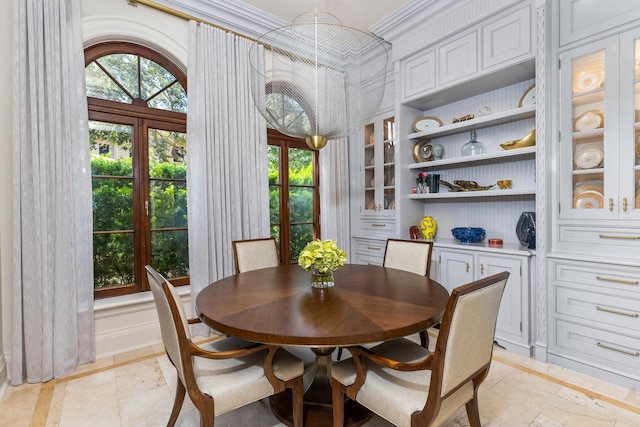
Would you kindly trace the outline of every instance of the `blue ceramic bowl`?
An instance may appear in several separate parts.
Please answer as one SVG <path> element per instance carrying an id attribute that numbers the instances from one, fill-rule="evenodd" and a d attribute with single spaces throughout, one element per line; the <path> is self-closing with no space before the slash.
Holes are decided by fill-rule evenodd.
<path id="1" fill-rule="evenodd" d="M 479 242 L 483 240 L 485 236 L 485 231 L 483 228 L 465 227 L 458 227 L 451 230 L 454 237 L 459 240 L 463 243 L 474 243 Z"/>

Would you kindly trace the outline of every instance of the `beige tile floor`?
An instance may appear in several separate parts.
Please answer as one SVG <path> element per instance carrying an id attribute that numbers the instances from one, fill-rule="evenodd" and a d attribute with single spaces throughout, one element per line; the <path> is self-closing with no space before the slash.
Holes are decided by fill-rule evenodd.
<path id="1" fill-rule="evenodd" d="M 169 416 L 175 388 L 175 371 L 159 345 L 99 360 L 94 363 L 83 366 L 70 376 L 42 384 L 27 384 L 16 387 L 8 386 L 0 397 L 0 427 L 116 427 L 165 426 Z M 521 426 L 542 427 L 575 426 L 640 427 L 640 393 L 569 370 L 519 356 L 496 347 L 490 374 L 480 390 L 480 412 L 484 427 L 517 427 Z M 269 411 L 267 402 L 261 401 L 216 418 L 216 426 L 233 427 L 256 426 L 260 427 L 283 426 Z M 187 397 L 176 426 L 183 427 L 199 426 L 199 420 L 197 412 Z M 463 409 L 445 424 L 450 427 L 469 426 L 466 415 Z M 364 427 L 391 427 L 389 423 L 375 416 Z"/>

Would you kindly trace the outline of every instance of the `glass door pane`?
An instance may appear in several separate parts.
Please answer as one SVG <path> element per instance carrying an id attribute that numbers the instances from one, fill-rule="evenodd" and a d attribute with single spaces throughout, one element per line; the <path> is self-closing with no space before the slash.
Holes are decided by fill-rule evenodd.
<path id="1" fill-rule="evenodd" d="M 90 148 L 93 194 L 93 241 L 94 263 L 94 288 L 102 288 L 132 284 L 134 280 L 133 182 L 132 156 L 133 126 L 90 120 L 89 125 Z"/>
<path id="2" fill-rule="evenodd" d="M 186 152 L 186 133 L 149 128 L 147 133 L 148 139 L 149 187 L 149 205 L 144 207 L 150 222 L 151 252 L 151 264 L 160 271 L 168 278 L 174 278 L 188 276 L 189 272 L 188 242 L 186 164 L 185 160 Z"/>
<path id="3" fill-rule="evenodd" d="M 289 148 L 288 153 L 289 208 L 290 236 L 290 257 L 292 261 L 297 260 L 300 253 L 306 244 L 314 239 L 314 190 L 313 167 L 313 152 L 305 149 Z"/>
<path id="4" fill-rule="evenodd" d="M 364 130 L 364 165 L 363 169 L 364 179 L 364 209 L 373 211 L 377 208 L 375 196 L 375 187 L 376 183 L 375 178 L 375 142 L 374 123 L 365 125 Z"/>
<path id="5" fill-rule="evenodd" d="M 573 159 L 572 178 L 572 209 L 605 209 L 605 168 L 611 163 L 610 167 L 615 167 L 617 163 L 617 158 L 606 158 L 606 153 L 604 135 L 604 127 L 606 122 L 605 109 L 605 60 L 604 49 L 572 60 L 572 155 Z"/>

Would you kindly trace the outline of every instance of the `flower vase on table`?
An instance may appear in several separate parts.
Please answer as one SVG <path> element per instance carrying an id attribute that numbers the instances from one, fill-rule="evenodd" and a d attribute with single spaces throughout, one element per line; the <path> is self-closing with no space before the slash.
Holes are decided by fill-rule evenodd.
<path id="1" fill-rule="evenodd" d="M 339 248 L 334 240 L 327 239 L 323 241 L 319 240 L 312 241 L 305 246 L 301 252 L 298 259 L 298 264 L 304 269 L 311 272 L 311 285 L 316 288 L 329 288 L 335 285 L 333 274 L 336 270 L 342 267 L 346 261 L 346 254 Z"/>
<path id="2" fill-rule="evenodd" d="M 312 277 L 311 285 L 316 288 L 327 288 L 332 287 L 335 285 L 334 281 L 333 270 L 328 270 L 325 272 L 319 272 L 316 268 L 312 267 L 310 270 Z"/>

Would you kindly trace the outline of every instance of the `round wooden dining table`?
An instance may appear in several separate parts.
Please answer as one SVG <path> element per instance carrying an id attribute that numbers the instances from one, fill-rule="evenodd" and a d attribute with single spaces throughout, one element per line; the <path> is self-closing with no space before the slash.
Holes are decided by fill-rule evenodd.
<path id="1" fill-rule="evenodd" d="M 320 289 L 311 286 L 311 274 L 296 265 L 285 265 L 237 274 L 212 283 L 198 294 L 195 305 L 198 315 L 205 324 L 224 334 L 262 343 L 310 348 L 316 356 L 314 362 L 305 374 L 305 426 L 332 426 L 330 379 L 331 354 L 336 347 L 384 341 L 413 334 L 433 326 L 442 318 L 449 295 L 445 288 L 432 279 L 400 270 L 370 265 L 347 264 L 334 273 L 335 287 Z M 357 403 L 349 400 L 345 407 L 345 425 L 357 426 L 365 422 L 372 415 Z M 287 425 L 292 425 L 290 399 L 282 393 L 271 398 L 272 409 L 277 417 Z"/>

